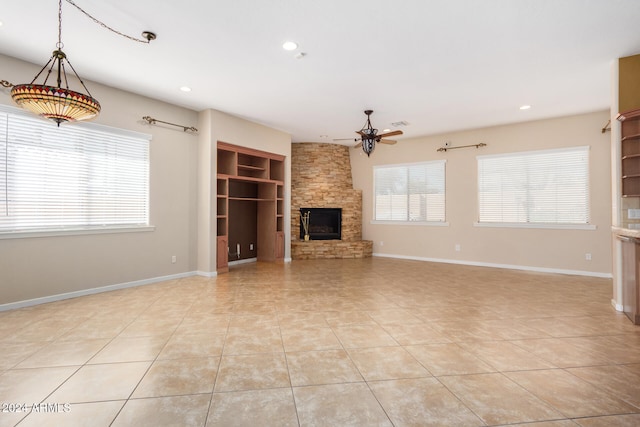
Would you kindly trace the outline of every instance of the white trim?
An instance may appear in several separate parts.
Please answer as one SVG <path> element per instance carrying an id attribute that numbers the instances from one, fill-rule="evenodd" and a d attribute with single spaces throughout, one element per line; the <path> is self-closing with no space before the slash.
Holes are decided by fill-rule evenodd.
<path id="1" fill-rule="evenodd" d="M 613 268 L 616 273 L 613 281 L 612 292 L 613 292 L 612 305 L 620 312 L 624 312 L 623 303 L 623 295 L 624 293 L 622 277 L 623 277 L 622 270 L 622 241 L 617 238 L 614 238 L 613 251 Z"/>
<path id="2" fill-rule="evenodd" d="M 515 223 L 493 222 L 474 222 L 474 227 L 504 228 L 545 229 L 551 229 L 584 230 L 596 230 L 598 226 L 590 224 L 559 224 L 553 223 Z"/>
<path id="3" fill-rule="evenodd" d="M 98 227 L 76 228 L 49 230 L 32 230 L 28 231 L 24 230 L 8 231 L 0 232 L 0 240 L 7 239 L 32 238 L 65 236 L 80 235 L 103 234 L 123 233 L 146 232 L 155 231 L 155 226 L 148 226 L 110 226 Z"/>
<path id="4" fill-rule="evenodd" d="M 196 273 L 195 274 L 199 276 L 211 278 L 217 276 L 217 272 L 216 271 L 210 272 L 200 271 L 196 271 Z"/>
<path id="5" fill-rule="evenodd" d="M 373 256 L 378 257 L 383 257 L 431 262 L 455 264 L 496 268 L 528 271 L 550 273 L 584 276 L 603 278 L 612 278 L 612 274 L 578 270 L 559 269 L 542 267 L 516 265 L 492 263 L 458 260 L 445 259 L 422 257 L 408 256 L 391 254 L 373 253 Z"/>
<path id="6" fill-rule="evenodd" d="M 624 310 L 624 308 L 622 304 L 618 304 L 614 299 L 611 299 L 611 304 L 614 308 L 615 310 L 619 312 L 623 312 Z"/>
<path id="7" fill-rule="evenodd" d="M 185 272 L 176 274 L 140 280 L 94 288 L 86 289 L 60 294 L 9 303 L 0 305 L 0 312 L 52 302 L 73 298 L 111 291 L 129 288 L 156 283 L 171 280 L 189 277 L 196 275 L 196 272 Z"/>
<path id="8" fill-rule="evenodd" d="M 229 261 L 228 264 L 230 266 L 257 262 L 257 258 L 254 257 L 254 258 L 243 259 L 234 261 Z"/>
<path id="9" fill-rule="evenodd" d="M 445 221 L 403 221 L 381 220 L 371 220 L 369 224 L 390 225 L 398 225 L 421 226 L 442 226 L 444 227 L 449 226 L 449 222 Z"/>

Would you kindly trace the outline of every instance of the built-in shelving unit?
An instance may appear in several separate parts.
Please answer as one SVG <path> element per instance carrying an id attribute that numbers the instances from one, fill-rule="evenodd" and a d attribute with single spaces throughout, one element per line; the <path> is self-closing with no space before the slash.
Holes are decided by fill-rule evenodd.
<path id="1" fill-rule="evenodd" d="M 276 224 L 277 233 L 283 233 L 284 219 L 284 188 L 282 184 L 276 184 L 276 220 L 277 226 Z M 284 235 L 282 235 L 282 239 L 284 239 Z M 282 258 L 284 255 L 282 253 Z"/>
<path id="2" fill-rule="evenodd" d="M 640 197 L 640 109 L 619 113 L 618 119 L 621 123 L 622 136 L 621 141 L 622 197 Z"/>
<path id="3" fill-rule="evenodd" d="M 218 243 L 217 272 L 228 272 L 228 242 L 229 222 L 234 220 L 229 214 L 229 203 L 257 203 L 257 257 L 259 261 L 275 261 L 284 259 L 284 160 L 284 156 L 238 146 L 218 141 L 217 152 L 217 231 Z"/>

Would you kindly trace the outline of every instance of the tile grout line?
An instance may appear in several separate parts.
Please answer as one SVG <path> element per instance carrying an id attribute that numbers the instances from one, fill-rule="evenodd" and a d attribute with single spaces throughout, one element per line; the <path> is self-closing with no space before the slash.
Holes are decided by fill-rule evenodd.
<path id="1" fill-rule="evenodd" d="M 293 384 L 291 378 L 291 372 L 289 366 L 289 362 L 287 352 L 284 344 L 284 340 L 282 334 L 282 329 L 280 315 L 277 305 L 275 305 L 276 317 L 278 324 L 278 331 L 279 331 L 282 348 L 285 361 L 285 365 L 287 369 L 287 373 L 289 381 L 289 387 L 293 403 L 293 407 L 296 415 L 296 419 L 298 427 L 300 427 L 300 415 L 298 409 L 298 405 L 296 401 Z"/>
<path id="2" fill-rule="evenodd" d="M 170 340 L 175 334 L 176 331 L 180 325 L 184 320 L 185 314 L 182 319 L 174 329 L 167 339 L 164 345 L 158 352 L 136 384 L 132 389 L 128 396 L 125 400 L 125 402 L 119 410 L 115 415 L 109 426 L 113 425 L 131 399 L 136 390 L 140 385 L 143 380 L 146 376 L 155 362 L 157 361 L 159 356 L 167 345 Z M 144 313 L 144 312 L 150 308 L 153 304 L 151 304 L 139 315 L 136 318 L 136 320 L 140 318 Z M 114 339 L 118 337 L 126 328 L 124 328 Z M 193 306 L 194 303 L 191 303 L 189 308 Z M 160 297 L 155 300 L 155 301 L 159 301 Z M 128 326 L 129 326 L 134 322 L 132 321 Z M 188 312 L 188 308 L 187 310 L 184 312 Z"/>

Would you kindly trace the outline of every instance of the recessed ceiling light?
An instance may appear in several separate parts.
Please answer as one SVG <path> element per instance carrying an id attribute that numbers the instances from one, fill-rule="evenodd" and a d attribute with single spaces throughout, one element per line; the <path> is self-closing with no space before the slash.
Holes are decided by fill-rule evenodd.
<path id="1" fill-rule="evenodd" d="M 283 49 L 290 51 L 296 50 L 298 46 L 297 43 L 291 41 L 287 41 L 282 45 Z"/>
<path id="2" fill-rule="evenodd" d="M 527 110 L 531 108 L 531 106 L 529 105 L 523 105 L 518 108 L 521 110 Z"/>
<path id="3" fill-rule="evenodd" d="M 180 90 L 183 92 L 191 92 L 192 89 L 190 87 L 186 86 L 182 86 L 181 88 L 180 86 Z"/>
<path id="4" fill-rule="evenodd" d="M 384 133 L 389 132 L 392 130 L 390 129 L 386 128 L 388 129 L 383 129 L 382 132 Z"/>

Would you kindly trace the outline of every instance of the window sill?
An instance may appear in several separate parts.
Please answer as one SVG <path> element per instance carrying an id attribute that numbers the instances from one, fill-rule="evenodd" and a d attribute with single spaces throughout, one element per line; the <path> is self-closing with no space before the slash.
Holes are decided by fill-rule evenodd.
<path id="1" fill-rule="evenodd" d="M 439 221 L 387 221 L 373 220 L 369 223 L 377 225 L 399 225 L 422 226 L 443 226 L 441 227 L 449 226 L 449 222 Z"/>
<path id="2" fill-rule="evenodd" d="M 77 228 L 46 230 L 11 231 L 0 232 L 0 240 L 7 239 L 32 238 L 65 236 L 80 235 L 105 234 L 125 233 L 144 232 L 154 231 L 156 226 L 125 226 L 121 227 L 115 226 L 110 227 L 82 228 Z"/>
<path id="3" fill-rule="evenodd" d="M 590 224 L 562 224 L 540 223 L 502 223 L 498 222 L 494 223 L 488 222 L 475 222 L 473 226 L 478 227 L 501 228 L 513 228 L 536 229 L 549 229 L 572 230 L 596 230 L 597 226 Z"/>

